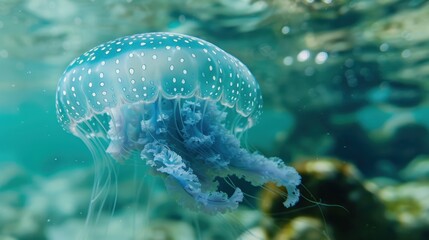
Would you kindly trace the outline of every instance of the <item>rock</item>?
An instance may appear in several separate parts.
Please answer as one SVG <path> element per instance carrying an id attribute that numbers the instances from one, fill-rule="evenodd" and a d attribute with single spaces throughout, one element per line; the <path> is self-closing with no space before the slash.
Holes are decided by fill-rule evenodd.
<path id="1" fill-rule="evenodd" d="M 60 172 L 47 178 L 43 178 L 39 179 L 33 188 L 27 193 L 29 198 L 27 203 L 26 210 L 36 214 L 40 216 L 44 219 L 49 219 L 54 222 L 73 217 L 82 217 L 83 213 L 85 213 L 89 203 L 93 182 L 92 168 L 83 168 L 81 169 L 76 169 Z"/>
<path id="2" fill-rule="evenodd" d="M 23 168 L 14 162 L 2 162 L 0 168 L 0 234 L 1 232 L 0 238 L 4 236 L 5 239 L 35 240 L 40 239 L 44 239 L 44 223 L 40 219 L 38 215 L 26 210 L 29 196 L 25 192 L 33 187 L 35 177 L 33 176 Z"/>
<path id="3" fill-rule="evenodd" d="M 385 207 L 375 194 L 366 187 L 359 172 L 352 164 L 334 159 L 322 158 L 320 159 L 313 159 L 297 162 L 294 166 L 302 177 L 301 200 L 294 209 L 288 210 L 281 204 L 283 197 L 277 193 L 285 189 L 278 189 L 272 185 L 268 185 L 262 193 L 261 202 L 261 210 L 271 217 L 274 227 L 266 227 L 267 231 L 271 237 L 282 236 L 278 239 L 374 239 L 393 238 L 393 225 L 385 216 Z"/>
<path id="4" fill-rule="evenodd" d="M 425 155 L 423 156 L 419 156 L 417 157 L 413 160 L 402 170 L 401 169 L 400 176 L 404 179 L 409 181 L 422 180 L 428 180 L 429 178 L 429 157 Z"/>
<path id="5" fill-rule="evenodd" d="M 386 217 L 395 223 L 394 231 L 400 240 L 416 240 L 425 239 L 429 225 L 429 201 L 426 200 L 429 199 L 429 181 L 419 181 L 417 182 L 410 182 L 382 188 L 377 194 L 386 207 Z"/>

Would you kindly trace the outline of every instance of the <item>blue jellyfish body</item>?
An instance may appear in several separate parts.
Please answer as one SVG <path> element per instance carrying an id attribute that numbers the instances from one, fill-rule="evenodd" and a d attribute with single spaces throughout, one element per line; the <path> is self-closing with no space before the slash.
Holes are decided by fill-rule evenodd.
<path id="1" fill-rule="evenodd" d="M 239 136 L 254 124 L 261 113 L 262 99 L 258 84 L 246 66 L 234 57 L 212 44 L 194 37 L 173 33 L 146 33 L 121 38 L 97 46 L 76 59 L 70 64 L 59 81 L 56 104 L 58 119 L 64 128 L 82 139 L 95 151 L 106 153 L 118 161 L 125 162 L 131 158 L 139 158 L 165 179 L 167 189 L 171 191 L 182 205 L 208 213 L 224 212 L 235 209 L 243 199 L 243 192 L 237 186 L 231 196 L 218 189 L 217 179 L 233 175 L 243 178 L 257 187 L 271 181 L 287 189 L 288 196 L 284 203 L 287 208 L 298 202 L 300 177 L 294 168 L 286 166 L 280 158 L 267 158 L 257 153 L 250 153 L 240 146 Z"/>

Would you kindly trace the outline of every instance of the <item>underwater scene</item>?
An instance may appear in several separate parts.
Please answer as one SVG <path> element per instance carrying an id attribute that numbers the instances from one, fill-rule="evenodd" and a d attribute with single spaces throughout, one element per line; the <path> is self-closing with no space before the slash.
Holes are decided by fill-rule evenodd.
<path id="1" fill-rule="evenodd" d="M 373 239 L 422 240 L 429 238 L 429 1 L 421 0 L 58 0 L 0 0 L 0 240 L 231 240 L 368 240 Z"/>

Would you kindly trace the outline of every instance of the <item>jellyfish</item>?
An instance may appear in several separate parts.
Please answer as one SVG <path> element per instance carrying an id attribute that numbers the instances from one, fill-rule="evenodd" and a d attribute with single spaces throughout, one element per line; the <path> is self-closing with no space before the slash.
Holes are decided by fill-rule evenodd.
<path id="1" fill-rule="evenodd" d="M 280 159 L 275 157 L 267 158 L 256 152 L 251 152 L 242 147 L 240 140 L 247 130 L 256 123 L 262 111 L 262 98 L 259 86 L 253 75 L 241 61 L 211 43 L 195 37 L 175 33 L 159 32 L 139 34 L 123 37 L 100 45 L 88 51 L 76 59 L 67 67 L 59 81 L 56 98 L 56 105 L 58 121 L 65 130 L 82 139 L 93 153 L 95 159 L 101 154 L 108 156 L 107 163 L 97 165 L 102 166 L 124 163 L 133 160 L 146 165 L 153 174 L 162 178 L 168 191 L 182 205 L 193 210 L 211 214 L 223 213 L 235 210 L 243 200 L 244 192 L 236 185 L 230 194 L 219 189 L 219 179 L 226 179 L 234 175 L 257 187 L 269 182 L 286 188 L 287 196 L 284 202 L 285 207 L 293 206 L 299 199 L 300 176 L 293 167 L 288 166 Z M 96 202 L 105 185 L 98 180 L 94 186 L 92 202 Z M 100 168 L 97 173 L 100 177 L 107 172 Z"/>

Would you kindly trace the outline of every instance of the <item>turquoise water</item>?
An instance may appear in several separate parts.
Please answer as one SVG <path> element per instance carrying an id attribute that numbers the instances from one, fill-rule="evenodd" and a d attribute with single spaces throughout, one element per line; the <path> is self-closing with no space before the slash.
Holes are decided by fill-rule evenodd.
<path id="1" fill-rule="evenodd" d="M 241 141 L 246 147 L 269 156 L 277 156 L 299 168 L 299 164 L 322 161 L 315 170 L 325 173 L 326 162 L 340 161 L 357 170 L 359 182 L 380 204 L 367 204 L 375 211 L 381 211 L 379 222 L 362 215 L 354 226 L 370 222 L 374 228 L 390 225 L 395 239 L 424 239 L 424 229 L 429 226 L 429 207 L 418 199 L 424 199 L 429 193 L 429 139 L 428 122 L 429 34 L 426 29 L 429 22 L 429 2 L 421 0 L 370 1 L 366 0 L 344 1 L 275 0 L 271 1 L 180 0 L 108 1 L 36 0 L 2 0 L 0 6 L 0 165 L 0 207 L 0 239 L 76 239 L 76 232 L 83 228 L 92 186 L 93 161 L 90 150 L 77 138 L 65 132 L 57 122 L 55 99 L 57 83 L 64 70 L 72 60 L 98 44 L 127 35 L 155 31 L 167 31 L 193 35 L 213 43 L 239 59 L 248 67 L 260 84 L 264 102 L 264 112 L 258 122 Z M 203 225 L 196 228 L 195 220 L 179 210 L 174 200 L 167 200 L 163 186 L 155 180 L 153 193 L 142 196 L 142 206 L 154 206 L 152 211 L 142 210 L 160 225 L 167 222 L 195 239 L 216 239 L 222 231 L 213 230 L 220 219 L 203 216 L 194 217 Z M 236 225 L 224 221 L 233 239 L 249 228 L 264 229 L 261 218 L 259 190 L 251 190 L 258 200 L 250 200 L 249 206 L 232 218 L 245 223 Z M 350 203 L 340 197 L 346 194 L 333 185 L 334 198 L 329 200 L 323 193 L 316 194 L 323 181 L 314 176 L 307 166 L 301 174 L 308 177 L 304 182 L 315 195 L 313 201 L 345 206 L 350 212 L 360 207 L 359 201 Z M 343 219 L 328 213 L 336 211 L 329 207 L 320 212 L 309 214 L 297 206 L 297 215 L 292 217 L 313 226 L 299 217 L 326 214 L 328 220 L 319 232 L 328 232 L 331 239 L 346 239 L 347 234 L 338 230 Z M 117 222 L 130 217 L 137 206 L 126 208 L 136 194 L 129 193 L 121 199 L 111 229 L 111 239 L 116 239 L 126 228 Z M 119 185 L 127 192 L 125 183 L 132 182 L 134 167 L 119 165 Z M 147 230 L 144 239 L 155 239 L 156 233 Z M 370 232 L 366 239 L 387 237 Z M 350 237 L 363 230 L 357 227 L 351 228 Z M 166 236 L 175 230 L 159 228 Z M 158 209 L 167 209 L 161 214 L 157 215 Z M 138 172 L 146 180 L 146 173 Z M 173 233 L 173 239 L 182 239 Z M 341 172 L 344 168 L 338 168 L 334 171 Z"/>

